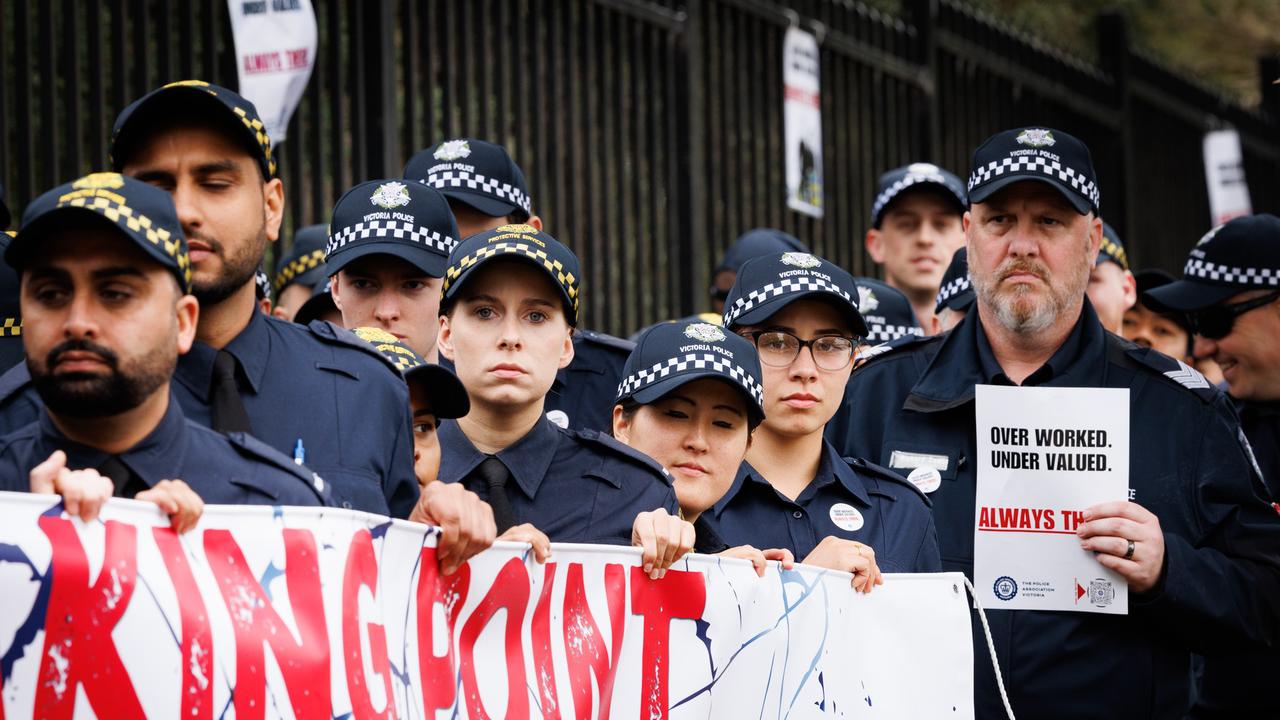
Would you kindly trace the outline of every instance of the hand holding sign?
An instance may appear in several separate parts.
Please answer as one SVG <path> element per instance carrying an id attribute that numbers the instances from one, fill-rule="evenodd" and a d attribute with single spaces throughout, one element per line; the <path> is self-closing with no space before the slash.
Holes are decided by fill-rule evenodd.
<path id="1" fill-rule="evenodd" d="M 1124 577 L 1132 591 L 1139 593 L 1147 592 L 1156 586 L 1161 576 L 1164 562 L 1164 540 L 1158 517 L 1140 505 L 1127 501 L 1101 503 L 1090 507 L 1084 513 L 1085 522 L 1076 530 L 1084 550 L 1094 552 L 1099 563 Z M 1133 543 L 1133 552 L 1129 553 L 1129 543 Z"/>

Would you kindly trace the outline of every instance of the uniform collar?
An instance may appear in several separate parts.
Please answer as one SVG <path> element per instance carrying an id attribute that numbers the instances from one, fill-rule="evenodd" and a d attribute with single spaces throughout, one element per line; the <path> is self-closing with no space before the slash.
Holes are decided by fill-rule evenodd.
<path id="1" fill-rule="evenodd" d="M 188 430 L 185 417 L 177 400 L 170 391 L 167 408 L 158 425 L 138 443 L 117 457 L 151 488 L 164 479 L 180 478 L 186 450 Z M 54 424 L 46 409 L 39 419 L 40 440 L 42 460 L 58 448 L 67 452 L 67 466 L 74 469 L 97 468 L 110 456 L 101 450 L 70 440 Z"/>
<path id="2" fill-rule="evenodd" d="M 857 474 L 843 459 L 832 444 L 824 439 L 818 470 L 813 480 L 800 495 L 798 500 L 803 500 L 819 488 L 837 481 L 854 496 L 864 507 L 870 505 L 870 499 L 865 485 Z M 710 510 L 718 520 L 725 507 L 749 484 L 753 485 L 759 490 L 776 492 L 770 483 L 745 459 L 741 465 L 733 483 L 727 492 Z"/>
<path id="3" fill-rule="evenodd" d="M 235 359 L 240 369 L 240 373 L 254 394 L 258 393 L 262 385 L 269 362 L 271 343 L 271 335 L 268 323 L 276 320 L 268 318 L 255 307 L 248 324 L 225 348 Z M 208 401 L 211 388 L 217 349 L 198 341 L 180 359 L 174 376 L 196 395 Z"/>
<path id="4" fill-rule="evenodd" d="M 533 499 L 547 473 L 558 446 L 561 430 L 543 415 L 529 432 L 519 440 L 496 454 L 508 469 L 518 485 L 528 498 Z M 438 432 L 441 446 L 441 462 L 440 479 L 449 482 L 460 482 L 466 479 L 471 473 L 487 456 L 476 448 L 461 430 L 455 420 L 446 420 L 441 422 Z"/>
<path id="5" fill-rule="evenodd" d="M 903 406 L 907 410 L 930 412 L 950 409 L 972 401 L 977 384 L 1011 384 L 995 358 L 976 311 L 971 312 L 942 340 L 940 348 L 910 392 Z M 1066 339 L 1045 364 L 1033 373 L 1025 384 L 1094 385 L 1103 374 L 1106 362 L 1105 333 L 1089 301 L 1085 297 L 1079 318 Z"/>

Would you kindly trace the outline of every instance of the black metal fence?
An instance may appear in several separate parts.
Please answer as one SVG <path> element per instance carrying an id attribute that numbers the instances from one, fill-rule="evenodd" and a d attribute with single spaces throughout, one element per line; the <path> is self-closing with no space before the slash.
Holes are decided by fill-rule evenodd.
<path id="1" fill-rule="evenodd" d="M 1204 131 L 1230 123 L 1241 133 L 1255 211 L 1280 211 L 1280 94 L 1266 84 L 1262 110 L 1240 108 L 1165 69 L 1130 47 L 1122 17 L 1099 17 L 1099 64 L 1069 57 L 950 0 L 904 0 L 904 17 L 890 17 L 849 0 L 798 0 L 785 6 L 768 0 L 315 0 L 319 39 L 318 65 L 280 151 L 290 228 L 324 220 L 342 190 L 365 179 L 398 175 L 411 153 L 449 136 L 470 135 L 504 143 L 527 171 L 538 214 L 583 258 L 586 324 L 622 335 L 650 322 L 704 308 L 710 270 L 722 249 L 743 230 L 763 225 L 786 229 L 858 274 L 875 272 L 862 248 L 876 176 L 886 168 L 928 159 L 965 174 L 971 149 L 993 131 L 1018 124 L 1047 124 L 1077 134 L 1091 146 L 1103 191 L 1103 213 L 1128 242 L 1135 263 L 1174 269 L 1210 221 L 1200 147 Z M 42 190 L 105 164 L 110 122 L 127 102 L 163 82 L 196 77 L 234 87 L 236 80 L 225 0 L 12 0 L 0 6 L 0 174 L 10 205 L 18 209 Z M 781 37 L 792 23 L 820 35 L 826 218 L 816 221 L 785 208 Z"/>

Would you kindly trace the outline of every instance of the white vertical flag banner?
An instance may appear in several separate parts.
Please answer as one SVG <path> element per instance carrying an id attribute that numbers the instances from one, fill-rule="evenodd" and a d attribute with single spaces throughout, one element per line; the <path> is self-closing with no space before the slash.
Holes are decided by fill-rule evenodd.
<path id="1" fill-rule="evenodd" d="M 819 45 L 814 35 L 793 26 L 785 34 L 783 43 L 784 121 L 784 149 L 788 208 L 818 218 L 823 217 L 823 187 L 822 134 L 819 71 Z"/>
<path id="2" fill-rule="evenodd" d="M 1220 225 L 1234 218 L 1252 214 L 1251 202 L 1244 170 L 1242 149 L 1238 132 L 1232 128 L 1207 132 L 1203 142 L 1203 152 L 1211 215 L 1215 226 Z"/>
<path id="3" fill-rule="evenodd" d="M 274 145 L 285 141 L 288 123 L 305 90 L 313 69 L 317 44 L 317 26 L 311 0 L 228 0 L 237 64 L 239 93 L 254 103 Z"/>
<path id="4" fill-rule="evenodd" d="M 989 609 L 1072 611 L 1127 615 L 1127 584 L 1123 577 L 1101 565 L 1091 552 L 1084 550 L 1076 534 L 1086 509 L 1098 503 L 1128 499 L 1129 475 L 1129 389 L 1044 387 L 1013 387 L 978 385 L 975 395 L 978 462 L 975 511 L 974 576 L 978 602 Z"/>

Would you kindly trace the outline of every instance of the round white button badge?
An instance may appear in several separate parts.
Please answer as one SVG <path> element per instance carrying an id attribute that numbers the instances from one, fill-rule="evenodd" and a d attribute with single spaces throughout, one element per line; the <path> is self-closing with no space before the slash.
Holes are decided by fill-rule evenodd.
<path id="1" fill-rule="evenodd" d="M 561 410 L 556 409 L 547 412 L 546 415 L 547 419 L 561 428 L 568 429 L 569 425 L 569 419 L 567 413 Z"/>
<path id="2" fill-rule="evenodd" d="M 856 531 L 863 527 L 864 521 L 863 517 L 859 510 L 848 504 L 844 503 L 836 503 L 830 507 L 829 515 L 833 523 L 842 530 L 851 531 Z"/>
<path id="3" fill-rule="evenodd" d="M 918 489 L 927 494 L 932 493 L 940 487 L 941 481 L 941 477 L 939 471 L 933 467 L 921 466 L 914 469 L 908 476 L 908 480 L 914 484 Z"/>

